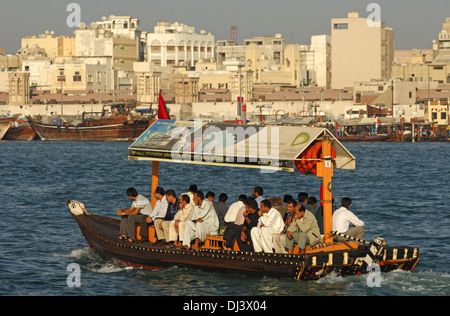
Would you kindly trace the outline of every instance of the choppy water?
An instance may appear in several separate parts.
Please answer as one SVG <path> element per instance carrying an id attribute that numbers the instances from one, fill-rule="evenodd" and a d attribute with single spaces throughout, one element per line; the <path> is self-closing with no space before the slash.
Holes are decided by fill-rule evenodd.
<path id="1" fill-rule="evenodd" d="M 114 216 L 115 210 L 130 206 L 125 191 L 130 186 L 136 187 L 140 193 L 150 196 L 151 163 L 126 160 L 127 143 L 27 142 L 0 142 L 0 295 L 204 295 L 245 296 L 266 295 L 450 295 L 450 248 L 449 165 L 450 143 L 397 143 L 345 144 L 357 159 L 357 169 L 353 171 L 335 170 L 334 195 L 338 201 L 346 195 L 353 199 L 352 209 L 366 224 L 366 239 L 384 236 L 390 245 L 420 246 L 422 257 L 413 272 L 395 272 L 382 275 L 381 287 L 368 287 L 366 277 L 346 277 L 328 276 L 316 282 L 307 282 L 266 278 L 248 278 L 232 274 L 206 273 L 192 269 L 174 267 L 164 270 L 151 271 L 122 267 L 108 261 L 89 249 L 66 205 L 67 198 L 82 201 L 91 213 Z M 226 192 L 234 202 L 241 193 L 250 194 L 254 185 L 262 185 L 266 197 L 279 196 L 306 191 L 318 197 L 320 182 L 318 178 L 294 173 L 261 174 L 258 170 L 160 163 L 160 184 L 167 189 L 172 188 L 178 193 L 185 192 L 190 184 L 196 183 L 203 191 Z M 81 266 L 81 287 L 68 287 L 67 280 L 70 273 L 66 269 L 73 262 Z"/>

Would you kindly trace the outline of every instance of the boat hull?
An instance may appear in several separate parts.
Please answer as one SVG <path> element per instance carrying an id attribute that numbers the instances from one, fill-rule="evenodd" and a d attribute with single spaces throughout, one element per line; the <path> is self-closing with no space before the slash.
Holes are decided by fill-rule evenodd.
<path id="1" fill-rule="evenodd" d="M 0 118 L 0 140 L 2 140 L 4 136 L 7 132 L 11 126 L 17 119 L 20 115 L 21 114 L 17 114 L 11 117 L 4 117 Z"/>
<path id="2" fill-rule="evenodd" d="M 34 140 L 39 138 L 36 132 L 31 126 L 32 125 L 25 124 L 27 125 L 21 125 L 18 127 L 10 127 L 6 133 L 3 138 L 3 140 L 15 141 L 16 140 L 25 141 L 29 141 Z"/>
<path id="3" fill-rule="evenodd" d="M 141 120 L 143 121 L 124 122 L 114 123 L 105 125 L 89 126 L 73 126 L 67 125 L 63 126 L 47 125 L 33 121 L 29 121 L 33 128 L 39 136 L 41 140 L 48 141 L 131 141 L 137 138 L 149 127 L 149 120 Z"/>
<path id="4" fill-rule="evenodd" d="M 329 247 L 303 254 L 290 255 L 286 254 L 274 254 L 234 251 L 228 251 L 217 249 L 201 249 L 197 251 L 153 246 L 149 243 L 130 243 L 118 239 L 120 221 L 115 219 L 83 213 L 77 214 L 72 213 L 90 247 L 101 253 L 107 258 L 122 265 L 150 269 L 162 269 L 172 266 L 184 266 L 224 272 L 230 272 L 271 276 L 269 277 L 292 278 L 306 280 L 317 280 L 332 272 L 342 276 L 358 275 L 370 272 L 364 263 L 364 259 L 369 252 L 369 246 L 361 246 L 354 248 L 328 251 Z M 385 248 L 378 262 L 381 272 L 387 272 L 398 269 L 410 271 L 414 268 L 420 256 L 417 248 L 405 247 Z M 68 200 L 69 208 L 75 208 L 74 203 Z"/>
<path id="5" fill-rule="evenodd" d="M 390 142 L 391 140 L 390 136 L 342 136 L 336 138 L 341 142 Z"/>

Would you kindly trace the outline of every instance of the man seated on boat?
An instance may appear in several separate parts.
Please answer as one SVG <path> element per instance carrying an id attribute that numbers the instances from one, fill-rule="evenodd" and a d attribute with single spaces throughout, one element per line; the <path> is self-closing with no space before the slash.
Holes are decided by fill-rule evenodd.
<path id="1" fill-rule="evenodd" d="M 260 252 L 273 253 L 273 234 L 280 234 L 284 227 L 284 223 L 279 211 L 272 207 L 272 204 L 268 199 L 261 201 L 262 216 L 259 218 L 257 226 L 251 230 L 251 237 L 255 253 L 256 252 Z"/>
<path id="2" fill-rule="evenodd" d="M 211 202 L 205 199 L 204 195 L 202 191 L 198 191 L 196 197 L 194 198 L 196 206 L 190 220 L 186 222 L 184 235 L 183 240 L 183 247 L 189 249 L 192 241 L 194 240 L 194 244 L 192 246 L 192 250 L 200 250 L 199 243 L 205 241 L 207 236 L 213 234 L 217 234 L 219 226 L 219 221 L 217 215 Z"/>
<path id="3" fill-rule="evenodd" d="M 230 250 L 233 246 L 234 241 L 239 239 L 241 235 L 242 227 L 245 219 L 243 215 L 246 210 L 247 204 L 247 200 L 248 200 L 246 195 L 240 195 L 237 202 L 233 203 L 228 210 L 224 218 L 226 224 L 226 228 L 224 232 L 223 238 L 225 241 L 224 250 Z"/>
<path id="4" fill-rule="evenodd" d="M 154 223 L 159 222 L 158 229 L 163 232 L 164 236 L 164 240 L 159 240 L 157 246 L 161 246 L 165 245 L 169 243 L 169 223 L 173 220 L 179 209 L 179 203 L 178 199 L 174 190 L 170 189 L 165 192 L 165 196 L 168 202 L 168 206 L 167 211 L 165 217 L 161 220 L 157 219 Z"/>
<path id="5" fill-rule="evenodd" d="M 261 208 L 261 202 L 266 199 L 263 196 L 263 188 L 260 186 L 256 186 L 253 188 L 252 195 L 255 199 L 258 205 L 258 208 Z"/>
<path id="6" fill-rule="evenodd" d="M 295 212 L 293 216 L 293 220 L 288 229 L 286 235 L 286 241 L 285 246 L 288 250 L 289 255 L 293 253 L 294 241 L 298 246 L 302 251 L 306 248 L 306 244 L 312 246 L 320 242 L 321 237 L 319 227 L 315 216 L 310 211 L 306 210 L 304 206 L 300 203 L 295 206 Z"/>
<path id="7" fill-rule="evenodd" d="M 295 200 L 291 199 L 291 200 L 286 202 L 287 210 L 283 219 L 284 219 L 284 226 L 283 231 L 279 234 L 275 234 L 273 237 L 273 246 L 275 253 L 288 253 L 288 252 L 285 247 L 286 239 L 286 234 L 289 227 L 293 220 L 293 217 L 297 203 Z"/>
<path id="8" fill-rule="evenodd" d="M 221 193 L 218 198 L 218 202 L 214 203 L 213 204 L 215 210 L 217 214 L 219 221 L 219 234 L 223 234 L 226 228 L 226 224 L 224 219 L 228 209 L 227 205 L 226 205 L 228 198 L 227 194 L 223 193 Z"/>
<path id="9" fill-rule="evenodd" d="M 168 206 L 168 202 L 165 195 L 165 190 L 161 187 L 157 187 L 154 192 L 154 196 L 157 200 L 155 206 L 153 210 L 150 214 L 145 220 L 141 222 L 141 234 L 142 240 L 147 241 L 149 240 L 148 229 L 150 225 L 155 225 L 155 230 L 157 234 L 157 239 L 160 240 L 164 239 L 164 235 L 163 230 L 159 229 L 159 225 L 165 216 L 167 212 Z"/>
<path id="10" fill-rule="evenodd" d="M 193 209 L 195 208 L 195 204 L 194 199 L 195 195 L 197 194 L 198 188 L 196 184 L 191 184 L 188 190 L 188 192 L 182 194 L 186 194 L 188 195 L 190 199 L 190 203 Z"/>
<path id="11" fill-rule="evenodd" d="M 190 204 L 190 197 L 186 194 L 182 194 L 179 199 L 179 209 L 172 220 L 163 222 L 163 229 L 166 236 L 167 236 L 167 229 L 168 231 L 168 239 L 165 240 L 172 244 L 168 246 L 180 247 L 183 241 L 186 221 L 190 219 L 195 208 Z"/>
<path id="12" fill-rule="evenodd" d="M 135 188 L 131 187 L 127 189 L 127 195 L 133 202 L 129 209 L 122 209 L 117 211 L 117 215 L 123 215 L 120 225 L 120 234 L 119 239 L 128 239 L 128 241 L 134 241 L 136 237 L 136 223 L 139 223 L 147 218 L 153 210 L 151 203 L 147 198 L 139 194 Z"/>
<path id="13" fill-rule="evenodd" d="M 259 210 L 256 200 L 252 198 L 248 198 L 246 205 L 246 210 L 243 214 L 245 219 L 241 229 L 241 234 L 237 240 L 240 251 L 254 251 L 254 249 L 251 237 L 251 230 L 258 225 L 259 219 L 263 212 Z M 231 248 L 227 250 L 232 250 Z"/>
<path id="14" fill-rule="evenodd" d="M 333 231 L 344 234 L 348 236 L 355 237 L 363 240 L 364 234 L 364 222 L 357 217 L 354 213 L 349 210 L 352 201 L 349 197 L 344 197 L 341 201 L 341 208 L 338 209 L 333 213 L 332 222 Z M 334 236 L 333 240 L 337 242 L 344 242 L 349 239 L 341 236 Z M 354 227 L 349 228 L 351 223 Z"/>

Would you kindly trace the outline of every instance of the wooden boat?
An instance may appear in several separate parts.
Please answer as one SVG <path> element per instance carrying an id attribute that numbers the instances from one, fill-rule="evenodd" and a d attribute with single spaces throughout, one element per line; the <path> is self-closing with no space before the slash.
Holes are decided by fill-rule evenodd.
<path id="1" fill-rule="evenodd" d="M 386 142 L 391 141 L 391 137 L 387 135 L 353 135 L 349 136 L 338 136 L 337 139 L 342 142 Z"/>
<path id="2" fill-rule="evenodd" d="M 31 126 L 28 122 L 20 121 L 20 123 L 19 120 L 18 121 L 10 127 L 4 136 L 3 140 L 17 141 L 15 140 L 26 141 L 36 140 L 39 139 L 39 138 L 36 132 Z M 16 126 L 18 122 L 19 124 Z"/>
<path id="3" fill-rule="evenodd" d="M 376 266 L 382 273 L 398 269 L 410 271 L 414 268 L 420 257 L 419 249 L 415 247 L 389 247 L 385 239 L 378 237 L 372 242 L 356 239 L 346 242 L 333 242 L 331 198 L 333 169 L 355 169 L 355 159 L 327 129 L 278 126 L 259 126 L 208 123 L 199 125 L 193 122 L 179 122 L 164 120 L 157 120 L 128 149 L 128 160 L 149 160 L 153 162 L 152 181 L 152 192 L 158 184 L 159 162 L 203 164 L 253 168 L 261 168 L 262 172 L 286 171 L 294 171 L 296 166 L 302 173 L 312 173 L 323 179 L 324 238 L 321 243 L 301 251 L 297 247 L 293 254 L 260 253 L 240 251 L 236 242 L 232 251 L 222 250 L 223 238 L 219 235 L 209 236 L 199 251 L 162 247 L 147 243 L 133 243 L 119 240 L 119 220 L 107 217 L 90 214 L 82 202 L 67 200 L 68 206 L 82 233 L 91 247 L 113 261 L 128 266 L 152 269 L 161 269 L 172 266 L 185 266 L 225 272 L 230 271 L 242 274 L 254 273 L 260 275 L 308 280 L 316 280 L 333 272 L 343 276 L 365 274 L 373 271 Z M 244 137 L 236 139 L 231 143 L 214 143 L 215 148 L 208 147 L 212 142 L 211 135 L 226 135 L 232 128 L 245 133 Z M 266 136 L 270 134 L 271 154 L 255 153 L 251 150 L 253 140 L 260 145 L 266 142 Z M 154 228 L 150 227 L 149 236 L 154 236 Z M 273 135 L 279 136 L 279 142 L 274 142 Z M 279 149 L 276 157 L 274 148 Z M 140 227 L 137 231 L 139 239 Z"/>
<path id="4" fill-rule="evenodd" d="M 9 116 L 9 115 L 5 117 L 0 117 L 0 140 L 2 140 L 4 136 L 12 124 L 17 120 L 20 115 L 21 114 L 14 114 L 16 115 Z"/>
<path id="5" fill-rule="evenodd" d="M 136 139 L 147 129 L 150 124 L 150 118 L 142 116 L 133 116 L 130 111 L 129 104 L 121 103 L 111 105 L 112 115 L 106 118 L 106 105 L 100 113 L 93 112 L 83 113 L 81 122 L 69 123 L 63 123 L 62 119 L 55 118 L 51 123 L 40 120 L 34 120 L 28 116 L 28 121 L 39 136 L 44 141 L 61 141 L 65 140 L 72 141 L 131 141 Z"/>

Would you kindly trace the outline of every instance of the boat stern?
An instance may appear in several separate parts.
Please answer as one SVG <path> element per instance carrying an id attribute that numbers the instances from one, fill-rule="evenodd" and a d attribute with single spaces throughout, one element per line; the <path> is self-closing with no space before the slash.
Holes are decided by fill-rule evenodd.
<path id="1" fill-rule="evenodd" d="M 83 203 L 77 201 L 71 200 L 67 200 L 67 203 L 70 210 L 73 216 L 88 215 L 89 215 Z"/>

